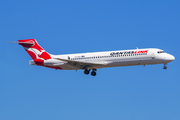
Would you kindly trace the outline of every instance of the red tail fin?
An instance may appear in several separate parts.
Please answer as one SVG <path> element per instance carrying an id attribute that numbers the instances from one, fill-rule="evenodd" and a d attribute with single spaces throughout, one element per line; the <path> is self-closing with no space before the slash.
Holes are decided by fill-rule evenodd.
<path id="1" fill-rule="evenodd" d="M 22 45 L 27 52 L 31 57 L 33 60 L 38 59 L 42 58 L 40 59 L 46 59 L 44 60 L 49 59 L 51 59 L 51 56 L 39 45 L 35 39 L 28 39 L 24 40 L 18 40 L 19 45 Z"/>

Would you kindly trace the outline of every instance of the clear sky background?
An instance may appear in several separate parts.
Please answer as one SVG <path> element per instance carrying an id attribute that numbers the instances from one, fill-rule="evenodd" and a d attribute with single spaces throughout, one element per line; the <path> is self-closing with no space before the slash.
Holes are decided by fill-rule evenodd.
<path id="1" fill-rule="evenodd" d="M 180 120 L 180 64 L 179 60 L 180 44 L 180 0 L 0 0 L 0 48 L 1 52 L 0 67 L 0 120 Z M 29 65 L 30 56 L 25 51 L 22 47 L 17 44 L 10 44 L 5 41 L 16 41 L 22 39 L 28 39 L 33 37 L 48 52 L 54 54 L 64 54 L 102 51 L 119 50 L 139 48 L 159 48 L 175 56 L 175 60 L 167 65 L 168 69 L 163 71 L 163 64 L 158 65 L 122 67 L 98 69 L 96 78 L 90 75 L 84 75 L 83 70 L 75 71 L 57 70 Z"/>

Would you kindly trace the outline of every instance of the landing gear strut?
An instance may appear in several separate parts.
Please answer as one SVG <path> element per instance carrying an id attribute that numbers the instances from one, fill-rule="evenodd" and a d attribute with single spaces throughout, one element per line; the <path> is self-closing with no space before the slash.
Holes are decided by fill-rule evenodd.
<path id="1" fill-rule="evenodd" d="M 167 69 L 167 68 L 166 64 L 168 63 L 164 63 L 164 65 L 163 69 Z"/>

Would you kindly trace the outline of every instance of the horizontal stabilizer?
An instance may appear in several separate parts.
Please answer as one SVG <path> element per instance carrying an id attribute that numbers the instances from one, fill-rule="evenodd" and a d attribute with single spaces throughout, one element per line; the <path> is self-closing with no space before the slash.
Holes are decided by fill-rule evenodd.
<path id="1" fill-rule="evenodd" d="M 19 42 L 13 41 L 8 41 L 6 42 L 13 43 L 17 43 Z"/>
<path id="2" fill-rule="evenodd" d="M 34 43 L 32 41 L 22 42 L 8 41 L 6 42 L 12 43 L 25 44 L 29 44 L 33 45 Z"/>

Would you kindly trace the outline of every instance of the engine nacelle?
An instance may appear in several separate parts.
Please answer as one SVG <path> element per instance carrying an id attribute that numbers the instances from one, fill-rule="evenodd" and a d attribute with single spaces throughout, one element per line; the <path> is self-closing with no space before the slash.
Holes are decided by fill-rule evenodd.
<path id="1" fill-rule="evenodd" d="M 47 66 L 59 66 L 64 64 L 67 63 L 59 60 L 53 59 L 44 60 L 42 59 L 36 59 L 34 60 L 30 60 L 29 63 L 30 65 L 34 65 Z"/>
<path id="2" fill-rule="evenodd" d="M 44 60 L 40 59 L 37 59 L 29 61 L 29 64 L 32 65 L 44 65 Z"/>
<path id="3" fill-rule="evenodd" d="M 53 59 L 47 59 L 49 60 L 44 60 L 44 65 L 49 66 L 59 66 L 65 64 L 65 62 L 59 60 Z"/>

